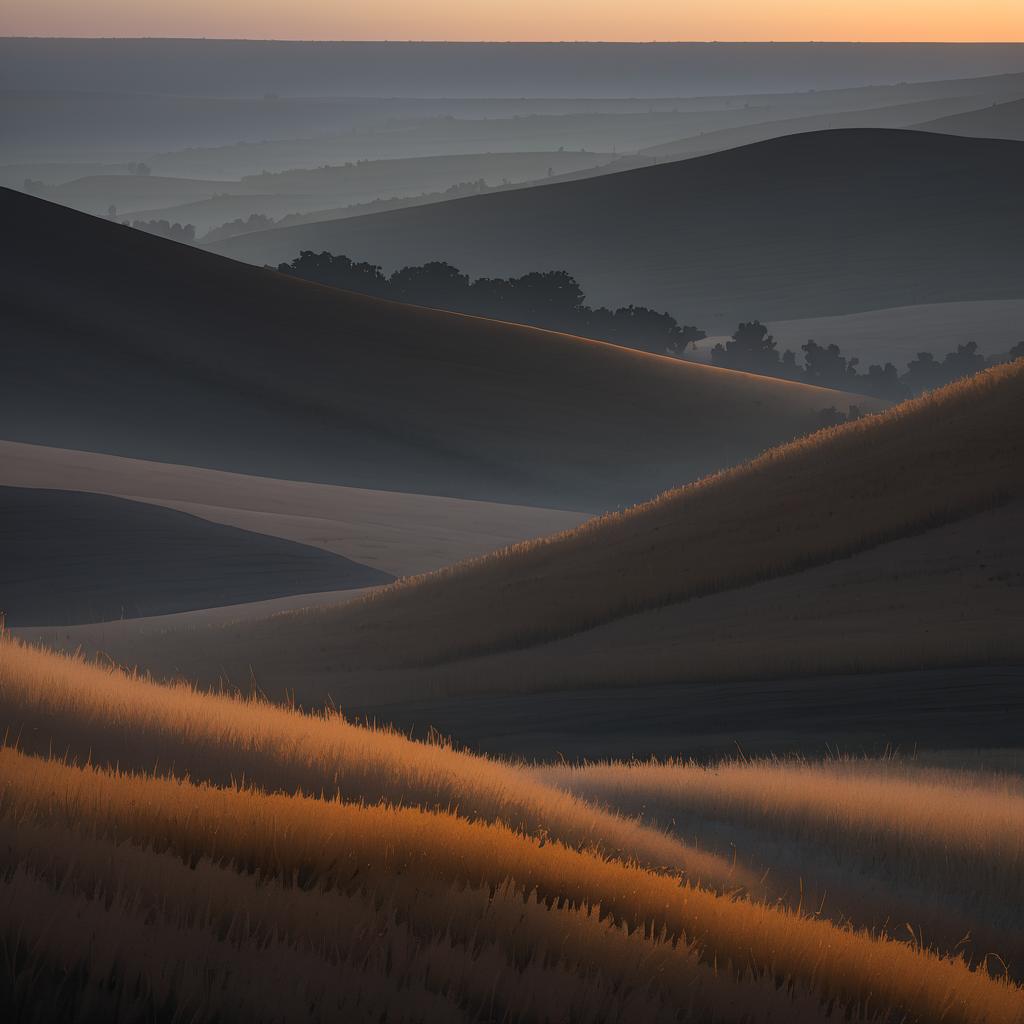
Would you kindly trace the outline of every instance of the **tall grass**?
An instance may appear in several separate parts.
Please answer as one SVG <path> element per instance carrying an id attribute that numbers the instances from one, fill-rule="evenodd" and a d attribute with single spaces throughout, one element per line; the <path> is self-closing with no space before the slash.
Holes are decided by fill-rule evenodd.
<path id="1" fill-rule="evenodd" d="M 574 846 L 596 845 L 607 854 L 637 861 L 647 866 L 683 872 L 712 886 L 728 888 L 752 884 L 756 878 L 736 869 L 729 860 L 705 853 L 664 833 L 594 807 L 502 763 L 453 749 L 448 744 L 418 744 L 393 731 L 359 728 L 332 711 L 306 716 L 259 701 L 200 693 L 184 683 L 162 686 L 116 668 L 36 649 L 0 633 L 0 719 L 8 739 L 24 751 L 137 770 L 165 772 L 219 784 L 244 783 L 274 791 L 332 796 L 354 801 L 387 802 L 456 811 L 464 818 L 503 822 L 532 834 L 542 833 Z"/>
<path id="2" fill-rule="evenodd" d="M 38 970 L 58 956 L 90 994 L 107 986 L 122 996 L 134 986 L 150 991 L 138 1009 L 160 1020 L 170 1005 L 206 1021 L 223 1012 L 227 1019 L 320 1020 L 440 1020 L 487 1019 L 499 1006 L 509 1019 L 590 1020 L 609 1008 L 607 1020 L 673 1019 L 667 996 L 682 1010 L 694 1000 L 686 988 L 724 989 L 686 948 L 650 941 L 581 910 L 549 906 L 511 886 L 413 885 L 394 875 L 379 889 L 309 887 L 239 872 L 203 858 L 189 865 L 173 854 L 86 836 L 69 828 L 2 823 L 6 882 L 2 892 L 6 933 Z M 762 999 L 799 1011 L 793 1000 L 775 997 L 767 984 L 749 978 L 736 985 L 737 998 Z M 71 1017 L 61 986 L 37 986 L 62 1008 L 61 1020 Z M 648 978 L 671 977 L 662 993 L 648 993 Z M 15 997 L 28 1004 L 33 996 L 28 982 Z M 616 991 L 626 981 L 631 991 Z"/>
<path id="3" fill-rule="evenodd" d="M 924 950 L 840 928 L 826 922 L 715 894 L 667 876 L 513 831 L 503 824 L 476 822 L 418 809 L 346 804 L 337 801 L 195 785 L 182 780 L 131 775 L 40 760 L 8 749 L 0 751 L 0 804 L 4 817 L 23 827 L 76 828 L 89 836 L 149 847 L 154 855 L 169 854 L 192 866 L 207 860 L 244 875 L 300 888 L 385 893 L 396 882 L 423 890 L 458 886 L 489 890 L 511 883 L 545 907 L 576 908 L 577 918 L 642 936 L 682 953 L 682 963 L 711 976 L 707 992 L 710 1017 L 724 1013 L 714 989 L 743 983 L 749 976 L 774 979 L 795 992 L 813 995 L 824 1006 L 843 1004 L 865 1012 L 878 1008 L 914 1021 L 1020 1021 L 1024 1002 L 1020 989 Z M 550 944 L 582 963 L 594 964 L 590 948 L 579 949 L 557 929 Z M 740 1014 L 726 1004 L 725 1016 L 765 1020 L 765 1007 L 740 996 Z M 617 978 L 617 964 L 598 959 L 604 978 Z M 444 924 L 459 933 L 457 906 Z M 496 940 L 508 943 L 510 937 L 500 928 Z M 659 991 L 658 975 L 648 981 L 654 992 Z M 696 1001 L 704 995 L 696 985 L 690 990 Z M 515 935 L 505 953 L 516 955 Z M 694 1005 L 699 1020 L 705 1008 Z"/>

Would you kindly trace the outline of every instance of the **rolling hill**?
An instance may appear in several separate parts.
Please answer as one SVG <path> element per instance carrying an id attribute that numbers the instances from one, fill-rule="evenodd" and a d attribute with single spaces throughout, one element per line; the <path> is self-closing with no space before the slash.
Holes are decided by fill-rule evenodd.
<path id="1" fill-rule="evenodd" d="M 263 600 L 294 594 L 364 588 L 392 581 L 392 575 L 318 548 L 207 521 L 186 513 L 114 497 L 65 490 L 0 487 L 0 614 L 8 626 L 45 623 L 55 625 L 167 614 L 185 610 Z"/>
<path id="2" fill-rule="evenodd" d="M 0 440 L 0 487 L 70 490 L 126 498 L 188 513 L 207 521 L 322 549 L 398 577 L 420 574 L 527 539 L 580 525 L 586 515 L 560 510 L 274 479 Z"/>
<path id="3" fill-rule="evenodd" d="M 257 264 L 284 262 L 304 250 L 325 250 L 393 268 L 444 259 L 472 275 L 505 276 L 552 268 L 567 270 L 578 278 L 591 304 L 641 304 L 665 310 L 714 334 L 731 333 L 739 319 L 796 319 L 931 302 L 1021 297 L 1024 262 L 1016 231 L 1024 212 L 1024 146 L 1014 142 L 971 139 L 895 130 L 848 130 L 793 135 L 707 156 L 591 178 L 336 221 L 271 230 L 217 243 L 215 251 Z"/>
<path id="4" fill-rule="evenodd" d="M 306 283 L 244 265 L 9 191 L 2 191 L 0 213 L 6 226 L 0 269 L 10 296 L 5 313 L 5 366 L 0 381 L 0 438 L 283 478 L 587 510 L 615 506 L 727 465 L 812 427 L 821 409 L 848 400 L 835 392 L 703 367 L 543 330 L 388 303 Z"/>
<path id="5" fill-rule="evenodd" d="M 964 136 L 1023 141 L 1024 137 L 1024 99 L 1018 99 L 1007 102 L 994 103 L 983 108 L 928 120 L 915 126 L 918 130 Z"/>
<path id="6" fill-rule="evenodd" d="M 782 118 L 761 123 L 741 125 L 688 136 L 679 140 L 650 147 L 640 151 L 641 155 L 660 159 L 679 160 L 794 134 L 826 130 L 904 128 L 917 125 L 918 121 L 971 111 L 977 108 L 980 99 L 971 95 L 953 96 L 854 110 L 833 110 L 796 117 Z"/>
<path id="7" fill-rule="evenodd" d="M 384 160 L 364 160 L 308 170 L 294 169 L 285 172 L 256 174 L 236 180 L 211 180 L 126 173 L 88 176 L 52 186 L 37 184 L 30 191 L 38 197 L 88 213 L 105 216 L 113 205 L 122 221 L 162 219 L 195 226 L 199 234 L 232 220 L 258 213 L 276 218 L 305 214 L 309 220 L 317 220 L 316 212 L 371 202 L 379 198 L 442 196 L 446 189 L 482 180 L 495 187 L 504 182 L 532 182 L 546 176 L 596 168 L 615 159 L 609 153 L 548 152 L 479 153 L 453 156 Z"/>
<path id="8" fill-rule="evenodd" d="M 330 696 L 350 707 L 447 694 L 501 692 L 520 694 L 564 688 L 1021 662 L 1018 594 L 1024 559 L 1019 537 L 1024 493 L 1024 361 L 1020 360 L 884 412 L 773 450 L 755 460 L 629 510 L 589 521 L 576 529 L 386 588 L 344 606 L 190 634 L 122 637 L 107 649 L 123 663 L 141 664 L 163 675 L 181 672 L 213 681 L 224 673 L 242 682 L 253 670 L 268 694 L 297 690 L 301 700 L 314 704 Z"/>
<path id="9" fill-rule="evenodd" d="M 12 958 L 2 997 L 18 1020 L 106 1019 L 292 1021 L 461 1022 L 479 1020 L 666 1021 L 812 1024 L 861 1016 L 866 1005 L 892 1019 L 970 1024 L 1019 1024 L 1024 994 L 1006 963 L 1020 947 L 1021 785 L 996 773 L 934 772 L 892 762 L 825 765 L 744 762 L 703 769 L 693 765 L 518 766 L 348 723 L 334 711 L 319 715 L 154 683 L 111 667 L 25 647 L 0 635 L 0 707 L 16 743 L 0 747 L 0 937 Z M 929 941 L 911 940 L 892 921 L 912 920 Z M 680 835 L 664 829 L 678 815 Z"/>

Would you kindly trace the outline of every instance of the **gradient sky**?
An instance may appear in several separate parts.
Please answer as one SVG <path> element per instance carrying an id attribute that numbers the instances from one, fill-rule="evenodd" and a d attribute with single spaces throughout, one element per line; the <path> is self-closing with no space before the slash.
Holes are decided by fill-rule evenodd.
<path id="1" fill-rule="evenodd" d="M 290 0 L 2 0 L 0 34 L 50 36 L 150 36 L 306 39 L 596 40 L 695 40 L 1024 41 L 1024 0 L 701 0 L 504 0 Z"/>

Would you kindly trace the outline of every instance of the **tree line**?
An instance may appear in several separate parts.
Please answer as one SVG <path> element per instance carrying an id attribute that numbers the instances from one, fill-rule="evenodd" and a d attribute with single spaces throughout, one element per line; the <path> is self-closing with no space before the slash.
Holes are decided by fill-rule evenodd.
<path id="1" fill-rule="evenodd" d="M 823 346 L 811 340 L 800 347 L 804 354 L 802 365 L 798 363 L 796 353 L 788 349 L 780 352 L 768 328 L 758 320 L 740 324 L 728 342 L 714 345 L 711 354 L 712 363 L 717 366 L 735 369 L 893 400 L 900 400 L 940 387 L 976 373 L 990 365 L 990 360 L 978 352 L 977 342 L 971 341 L 960 345 L 941 359 L 926 351 L 919 352 L 901 375 L 892 362 L 869 365 L 865 373 L 860 371 L 858 357 L 845 357 L 836 343 Z M 1024 340 L 1011 348 L 1009 354 L 1011 359 L 1024 356 Z"/>
<path id="2" fill-rule="evenodd" d="M 565 271 L 533 272 L 514 278 L 478 278 L 474 280 L 450 264 L 437 261 L 406 267 L 387 275 L 376 265 L 326 253 L 303 252 L 292 262 L 279 265 L 278 270 L 306 280 L 405 303 L 482 316 L 586 336 L 660 354 L 682 355 L 686 348 L 707 335 L 693 326 L 679 324 L 671 315 L 633 304 L 615 309 L 589 307 L 578 282 Z"/>
<path id="3" fill-rule="evenodd" d="M 474 280 L 450 264 L 438 261 L 402 268 L 386 276 L 380 266 L 325 252 L 304 251 L 293 262 L 280 264 L 277 270 L 310 281 L 401 302 L 527 324 L 613 342 L 630 348 L 685 358 L 691 346 L 707 337 L 706 332 L 692 325 L 681 325 L 672 315 L 633 304 L 615 309 L 588 306 L 578 281 L 565 271 L 534 272 L 511 278 L 478 278 Z M 837 344 L 820 345 L 811 339 L 801 346 L 802 362 L 793 350 L 780 351 L 768 327 L 757 320 L 741 323 L 729 340 L 711 349 L 712 365 L 897 401 L 972 375 L 990 364 L 972 340 L 940 359 L 928 352 L 919 352 L 902 374 L 892 362 L 870 365 L 862 373 L 858 357 L 846 357 Z M 1024 340 L 1010 349 L 1010 358 L 1024 357 Z"/>

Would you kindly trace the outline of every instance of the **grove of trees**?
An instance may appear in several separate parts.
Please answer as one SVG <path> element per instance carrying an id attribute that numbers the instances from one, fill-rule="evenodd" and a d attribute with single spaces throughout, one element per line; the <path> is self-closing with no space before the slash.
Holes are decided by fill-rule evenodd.
<path id="1" fill-rule="evenodd" d="M 392 300 L 543 327 L 612 342 L 635 349 L 680 357 L 707 333 L 694 326 L 681 325 L 672 315 L 633 304 L 615 309 L 589 306 L 578 282 L 569 273 L 559 270 L 528 273 L 515 278 L 471 278 L 450 264 L 438 261 L 405 267 L 387 276 L 380 266 L 322 252 L 303 251 L 293 262 L 279 265 L 278 271 L 311 281 Z M 741 323 L 728 341 L 714 345 L 710 353 L 713 365 L 898 401 L 978 372 L 989 363 L 972 340 L 939 358 L 926 351 L 919 352 L 901 374 L 892 362 L 871 365 L 862 372 L 858 358 L 845 356 L 836 344 L 821 345 L 811 339 L 801 346 L 802 358 L 790 349 L 780 351 L 767 326 L 757 320 Z M 1024 357 L 1024 340 L 1010 349 L 1009 358 Z"/>
<path id="2" fill-rule="evenodd" d="M 898 400 L 936 388 L 976 373 L 990 364 L 978 351 L 977 342 L 971 341 L 960 345 L 941 359 L 926 351 L 919 352 L 901 375 L 892 362 L 870 365 L 865 373 L 860 371 L 858 358 L 844 356 L 836 343 L 823 346 L 811 340 L 800 347 L 804 354 L 802 366 L 792 350 L 779 351 L 776 342 L 765 325 L 757 320 L 740 324 L 728 342 L 714 345 L 711 356 L 714 365 L 809 383 L 829 388 L 894 400 Z M 1024 340 L 1009 351 L 1009 358 L 1024 356 Z"/>
<path id="3" fill-rule="evenodd" d="M 323 284 L 397 301 L 516 322 L 618 343 L 628 347 L 661 354 L 682 355 L 687 348 L 707 335 L 696 327 L 680 324 L 671 315 L 634 304 L 614 309 L 589 307 L 578 282 L 565 271 L 532 272 L 515 278 L 479 278 L 474 280 L 445 261 L 405 267 L 387 276 L 379 266 L 327 253 L 304 252 L 293 262 L 279 265 L 279 271 Z"/>

